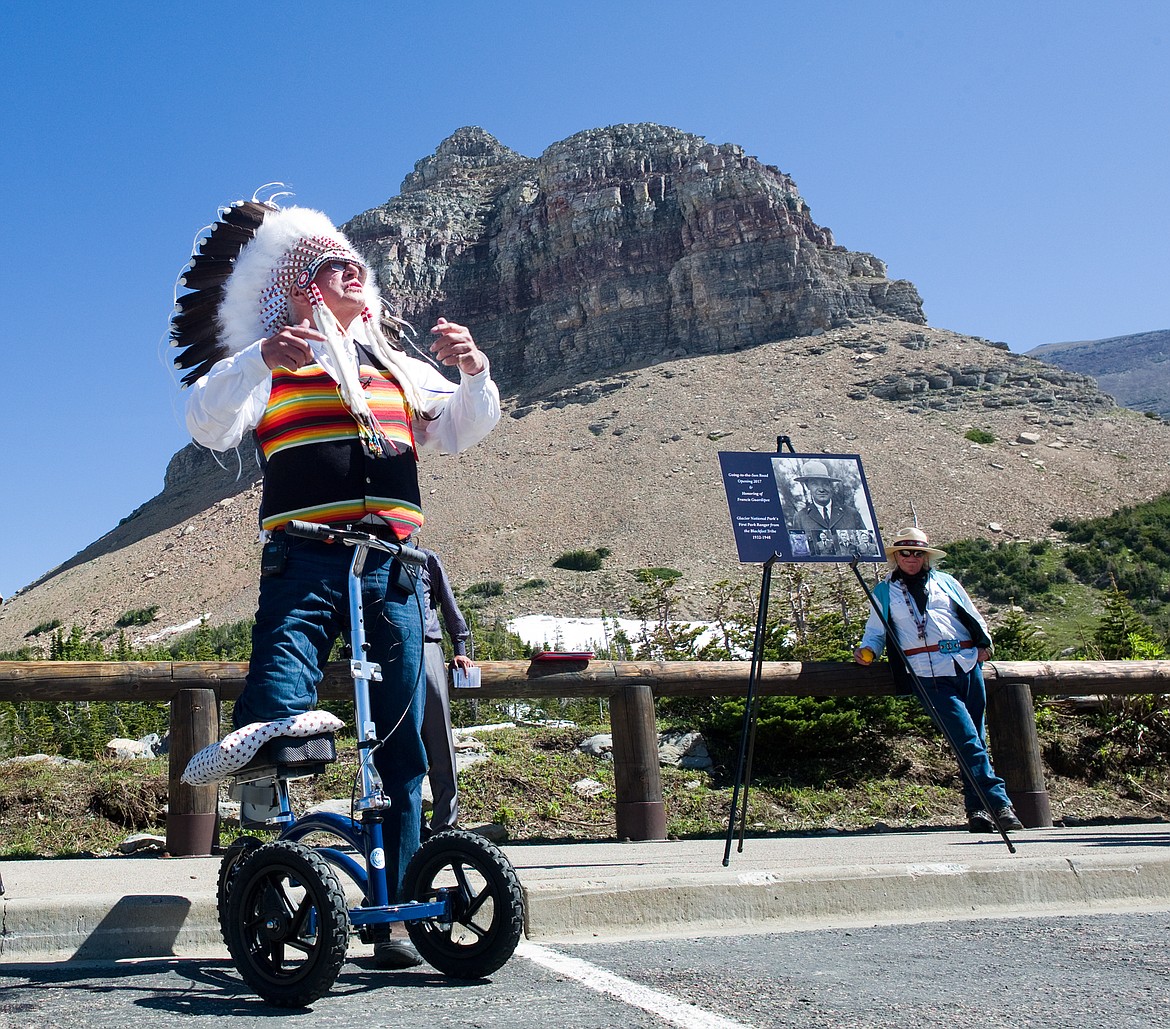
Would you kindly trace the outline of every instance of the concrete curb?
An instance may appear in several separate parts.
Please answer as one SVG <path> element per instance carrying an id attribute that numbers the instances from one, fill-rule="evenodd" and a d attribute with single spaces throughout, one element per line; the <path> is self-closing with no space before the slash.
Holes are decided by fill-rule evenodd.
<path id="1" fill-rule="evenodd" d="M 85 900 L 70 898 L 55 902 L 16 900 L 5 903 L 0 946 L 0 962 L 114 960 L 129 958 L 206 955 L 217 952 L 227 955 L 220 936 L 214 897 L 193 903 L 188 897 L 150 895 L 132 896 L 106 895 Z"/>
<path id="2" fill-rule="evenodd" d="M 633 843 L 514 844 L 503 847 L 524 886 L 527 937 L 545 942 L 569 942 L 595 938 L 790 930 L 821 926 L 1108 910 L 1170 909 L 1170 826 L 1154 823 L 1085 829 L 1035 830 L 1014 836 L 1018 853 L 1009 855 L 999 840 L 948 831 L 775 837 L 752 840 L 723 867 L 723 842 L 715 840 Z M 169 859 L 155 856 L 2 862 L 0 868 L 8 893 L 0 898 L 0 963 L 226 956 L 215 912 L 219 857 Z"/>
<path id="3" fill-rule="evenodd" d="M 562 943 L 600 936 L 636 936 L 727 931 L 781 931 L 819 926 L 1086 911 L 1101 909 L 1170 907 L 1170 862 L 1138 864 L 1105 860 L 1044 860 L 1026 863 L 988 862 L 976 866 L 927 864 L 811 870 L 796 874 L 745 874 L 738 883 L 677 883 L 654 886 L 615 883 L 605 890 L 528 890 L 528 937 Z"/>

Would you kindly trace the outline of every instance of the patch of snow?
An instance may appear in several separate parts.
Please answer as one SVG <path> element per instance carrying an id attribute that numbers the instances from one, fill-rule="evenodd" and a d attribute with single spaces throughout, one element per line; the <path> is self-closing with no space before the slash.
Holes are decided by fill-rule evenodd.
<path id="1" fill-rule="evenodd" d="M 640 620 L 624 618 L 604 618 L 562 617 L 547 615 L 526 615 L 508 621 L 506 628 L 521 638 L 527 645 L 572 651 L 592 650 L 596 652 L 608 649 L 615 630 L 620 629 L 630 641 L 636 643 L 644 626 Z M 714 625 L 707 622 L 684 622 L 678 624 L 684 627 L 701 627 L 706 631 L 697 639 L 697 647 L 707 643 L 714 635 Z"/>
<path id="2" fill-rule="evenodd" d="M 162 629 L 158 632 L 147 636 L 141 637 L 136 641 L 138 644 L 156 642 L 170 636 L 185 632 L 199 627 L 207 617 L 207 614 L 187 622 L 180 625 L 167 627 Z"/>

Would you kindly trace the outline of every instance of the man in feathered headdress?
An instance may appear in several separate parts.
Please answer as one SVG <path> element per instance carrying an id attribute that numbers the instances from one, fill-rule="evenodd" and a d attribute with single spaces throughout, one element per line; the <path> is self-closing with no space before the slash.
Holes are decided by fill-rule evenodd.
<path id="1" fill-rule="evenodd" d="M 426 362 L 406 355 L 395 343 L 395 322 L 385 317 L 371 270 L 342 233 L 320 212 L 253 201 L 226 208 L 180 281 L 195 291 L 179 299 L 171 337 L 185 351 L 175 362 L 188 371 L 187 425 L 196 442 L 216 451 L 232 450 L 251 432 L 261 453 L 265 481 L 259 519 L 266 538 L 250 669 L 233 716 L 235 727 L 297 715 L 315 707 L 323 665 L 348 620 L 347 585 L 350 549 L 287 535 L 281 530 L 291 519 L 358 528 L 405 542 L 423 523 L 416 463 L 421 450 L 456 453 L 480 441 L 500 419 L 499 397 L 487 361 L 466 327 L 439 318 L 430 349 L 439 364 L 459 370 L 458 385 Z M 383 680 L 371 686 L 371 705 L 380 739 L 374 762 L 391 803 L 384 829 L 388 880 L 398 895 L 407 862 L 420 842 L 420 785 L 428 765 L 419 732 L 423 708 L 423 631 L 418 578 L 400 575 L 386 553 L 371 552 L 362 581 L 370 660 L 381 664 Z M 398 968 L 418 962 L 412 947 L 383 948 L 382 963 Z"/>

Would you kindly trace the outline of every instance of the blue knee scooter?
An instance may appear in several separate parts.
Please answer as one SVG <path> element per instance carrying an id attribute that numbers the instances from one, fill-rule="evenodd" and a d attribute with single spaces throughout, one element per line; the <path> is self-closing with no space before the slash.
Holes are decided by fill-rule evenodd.
<path id="1" fill-rule="evenodd" d="M 319 773 L 335 756 L 331 733 L 309 739 L 282 737 L 267 743 L 248 766 L 235 774 L 236 788 L 243 791 L 254 825 L 279 831 L 272 843 L 248 836 L 236 840 L 225 853 L 219 875 L 218 908 L 221 931 L 235 965 L 246 983 L 267 1001 L 282 1007 L 305 1007 L 330 990 L 343 966 L 351 930 L 367 943 L 388 937 L 392 923 L 402 922 L 423 960 L 448 976 L 471 979 L 488 976 L 511 958 L 523 930 L 523 898 L 516 873 L 505 855 L 481 835 L 454 829 L 431 836 L 412 858 L 403 876 L 404 903 L 392 903 L 385 868 L 382 824 L 389 805 L 372 759 L 378 740 L 370 710 L 369 684 L 382 678 L 379 665 L 367 661 L 360 583 L 369 549 L 383 550 L 408 563 L 422 564 L 426 557 L 415 549 L 362 533 L 295 521 L 285 528 L 291 534 L 354 547 L 349 576 L 350 640 L 362 795 L 352 800 L 350 816 L 322 812 L 295 817 L 289 799 L 289 780 Z M 355 886 L 361 902 L 349 907 L 342 879 Z"/>

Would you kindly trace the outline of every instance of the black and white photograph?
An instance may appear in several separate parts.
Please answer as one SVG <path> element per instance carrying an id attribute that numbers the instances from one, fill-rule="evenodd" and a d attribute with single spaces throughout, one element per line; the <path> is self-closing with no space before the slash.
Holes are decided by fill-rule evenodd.
<path id="1" fill-rule="evenodd" d="M 855 552 L 865 557 L 876 556 L 878 552 L 874 542 L 875 528 L 858 461 L 854 458 L 822 456 L 811 458 L 786 455 L 774 457 L 772 463 L 782 505 L 786 514 L 786 525 L 794 550 L 804 539 L 815 556 L 852 558 Z"/>

